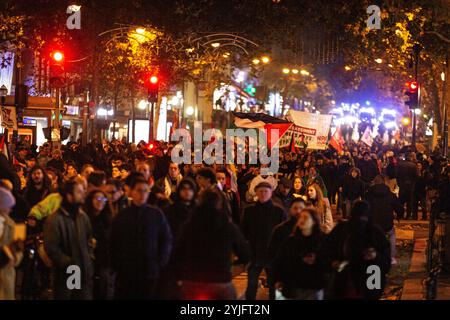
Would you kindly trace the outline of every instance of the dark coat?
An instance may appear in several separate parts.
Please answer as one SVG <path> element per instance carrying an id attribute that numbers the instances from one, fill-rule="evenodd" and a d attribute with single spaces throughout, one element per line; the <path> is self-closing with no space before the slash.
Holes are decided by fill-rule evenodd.
<path id="1" fill-rule="evenodd" d="M 44 244 L 45 250 L 52 262 L 55 270 L 55 299 L 68 299 L 75 298 L 67 287 L 67 267 L 71 265 L 78 265 L 81 269 L 83 298 L 90 299 L 92 296 L 92 284 L 94 271 L 93 260 L 92 261 L 93 253 L 90 243 L 93 235 L 91 225 L 88 216 L 80 209 L 76 214 L 68 205 L 63 203 L 61 208 L 47 218 L 44 227 Z M 80 296 L 75 297 L 80 299 Z"/>
<path id="2" fill-rule="evenodd" d="M 161 268 L 166 265 L 169 259 L 172 248 L 172 236 L 169 225 L 165 216 L 158 208 L 147 205 L 139 207 L 131 205 L 116 216 L 112 223 L 111 242 L 111 247 L 112 267 L 117 273 L 118 280 L 123 284 L 127 282 L 132 285 L 143 279 L 153 279 L 158 278 Z"/>
<path id="3" fill-rule="evenodd" d="M 418 175 L 418 171 L 416 166 L 414 162 L 408 161 L 401 161 L 398 163 L 396 175 L 398 185 L 399 185 L 400 189 L 404 186 L 410 185 L 414 185 L 417 179 Z"/>
<path id="4" fill-rule="evenodd" d="M 271 262 L 275 258 L 280 248 L 284 242 L 292 233 L 295 225 L 298 219 L 291 217 L 289 219 L 276 226 L 273 230 L 269 241 L 268 250 L 268 256 Z"/>
<path id="5" fill-rule="evenodd" d="M 361 178 L 366 184 L 371 182 L 379 173 L 378 167 L 377 167 L 376 163 L 372 160 L 366 161 L 363 159 L 359 161 L 358 160 L 357 167 L 360 169 L 361 173 Z"/>
<path id="6" fill-rule="evenodd" d="M 345 199 L 352 200 L 352 201 L 358 199 L 358 198 L 363 196 L 364 192 L 364 184 L 360 177 L 354 178 L 350 175 L 347 175 L 343 180 L 342 188 L 343 190 L 343 195 Z"/>
<path id="7" fill-rule="evenodd" d="M 304 237 L 299 231 L 294 235 L 289 237 L 282 245 L 275 259 L 271 269 L 272 280 L 275 282 L 282 282 L 284 286 L 283 289 L 283 295 L 289 298 L 293 289 L 311 289 L 316 290 L 323 289 L 326 283 L 325 278 L 325 274 L 327 271 L 327 261 L 323 255 L 322 245 L 324 241 L 324 236 L 322 233 L 308 237 Z M 312 253 L 316 255 L 316 263 L 312 265 L 304 263 L 303 258 L 307 255 Z"/>
<path id="8" fill-rule="evenodd" d="M 230 222 L 226 216 L 220 225 L 216 227 L 207 221 L 195 218 L 195 212 L 193 217 L 184 227 L 173 256 L 173 260 L 176 266 L 177 279 L 198 282 L 229 283 L 232 278 L 231 268 L 232 264 L 231 258 L 233 253 L 244 263 L 248 262 L 250 258 L 250 252 L 249 247 L 237 226 Z"/>
<path id="9" fill-rule="evenodd" d="M 396 213 L 398 217 L 402 217 L 404 210 L 397 196 L 390 191 L 389 187 L 383 184 L 376 184 L 369 188 L 366 198 L 370 205 L 373 223 L 381 228 L 385 232 L 390 231 L 393 227 L 393 223 L 395 218 L 394 213 Z"/>
<path id="10" fill-rule="evenodd" d="M 386 281 L 386 274 L 390 271 L 391 263 L 390 245 L 383 231 L 377 226 L 370 223 L 357 232 L 354 227 L 353 229 L 350 221 L 345 221 L 338 224 L 327 237 L 325 244 L 325 255 L 329 260 L 329 264 L 333 261 L 348 261 L 349 263 L 342 272 L 335 274 L 334 289 L 332 293 L 333 298 L 340 299 L 378 299 L 382 296 Z M 367 268 L 371 265 L 375 265 L 379 267 L 381 272 L 381 289 L 368 290 L 367 286 L 367 278 L 368 280 Z M 374 247 L 377 253 L 375 260 L 367 261 L 363 260 L 363 252 L 370 247 Z"/>
<path id="11" fill-rule="evenodd" d="M 252 257 L 252 262 L 263 266 L 268 264 L 268 254 L 267 250 L 270 236 L 272 232 L 273 228 L 285 220 L 285 214 L 283 209 L 273 204 L 271 200 L 263 204 L 259 202 L 245 209 L 242 226 L 242 230 L 245 237 L 248 241 L 250 245 Z"/>

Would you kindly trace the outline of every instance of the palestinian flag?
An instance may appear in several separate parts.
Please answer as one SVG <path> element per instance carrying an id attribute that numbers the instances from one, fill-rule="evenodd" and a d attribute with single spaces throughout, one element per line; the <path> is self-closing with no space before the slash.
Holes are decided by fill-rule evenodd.
<path id="1" fill-rule="evenodd" d="M 233 112 L 234 118 L 235 116 L 234 122 L 235 126 L 240 128 L 255 129 L 265 130 L 267 140 L 267 144 L 270 149 L 277 144 L 279 140 L 291 127 L 293 123 L 289 121 L 271 116 L 263 113 L 247 113 Z M 278 138 L 272 146 L 271 136 L 272 130 L 278 130 Z"/>

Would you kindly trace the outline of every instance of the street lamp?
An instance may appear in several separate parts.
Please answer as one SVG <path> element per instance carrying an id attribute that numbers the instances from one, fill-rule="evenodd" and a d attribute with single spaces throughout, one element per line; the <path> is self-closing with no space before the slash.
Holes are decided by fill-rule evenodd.
<path id="1" fill-rule="evenodd" d="M 193 115 L 195 111 L 193 107 L 192 106 L 188 106 L 186 109 L 186 114 L 187 116 L 191 116 Z"/>
<path id="2" fill-rule="evenodd" d="M 380 64 L 384 61 L 380 58 L 375 59 L 375 63 L 376 61 L 379 65 Z"/>
<path id="3" fill-rule="evenodd" d="M 258 65 L 260 62 L 260 60 L 256 58 L 252 60 L 252 62 L 254 65 Z"/>
<path id="4" fill-rule="evenodd" d="M 299 72 L 299 70 L 297 69 L 292 69 L 292 73 L 294 74 L 298 74 Z"/>
<path id="5" fill-rule="evenodd" d="M 290 73 L 290 69 L 288 68 L 283 68 L 282 71 L 284 74 L 289 74 Z"/>
<path id="6" fill-rule="evenodd" d="M 220 43 L 216 42 L 215 42 L 210 45 L 214 48 L 218 48 L 220 45 Z"/>
<path id="7" fill-rule="evenodd" d="M 351 69 L 351 67 L 350 66 L 346 66 L 343 68 L 347 71 L 350 71 Z"/>
<path id="8" fill-rule="evenodd" d="M 264 64 L 266 64 L 270 62 L 270 58 L 267 56 L 263 56 L 261 59 Z"/>
<path id="9" fill-rule="evenodd" d="M 307 76 L 311 74 L 306 70 L 302 69 L 300 72 L 301 74 Z"/>
<path id="10" fill-rule="evenodd" d="M 141 110 L 145 110 L 147 107 L 148 102 L 145 100 L 140 100 L 138 104 L 138 108 Z"/>

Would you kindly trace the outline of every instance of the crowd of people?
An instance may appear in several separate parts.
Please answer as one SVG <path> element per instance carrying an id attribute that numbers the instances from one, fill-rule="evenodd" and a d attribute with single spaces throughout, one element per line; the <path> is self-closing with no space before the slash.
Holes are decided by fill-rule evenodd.
<path id="1" fill-rule="evenodd" d="M 246 265 L 248 277 L 246 299 L 255 300 L 261 283 L 269 288 L 269 299 L 378 299 L 382 296 L 387 273 L 396 262 L 394 219 L 428 219 L 431 209 L 449 213 L 448 205 L 450 170 L 439 156 L 417 153 L 391 146 L 356 144 L 346 145 L 340 155 L 332 149 L 321 151 L 308 150 L 280 151 L 280 172 L 261 175 L 262 165 L 235 165 L 177 164 L 171 161 L 172 144 L 161 142 L 152 149 L 143 141 L 136 145 L 117 140 L 90 143 L 83 148 L 78 141 L 53 149 L 48 142 L 41 146 L 19 145 L 10 160 L 0 153 L 0 295 L 0 299 L 42 299 L 46 291 L 55 299 L 238 299 L 232 280 L 236 266 Z M 366 286 L 367 268 L 376 264 L 382 272 L 381 289 L 371 289 Z M 76 266 L 81 270 L 80 287 L 67 286 L 69 266 Z M 15 237 L 15 227 L 26 223 L 26 239 Z"/>

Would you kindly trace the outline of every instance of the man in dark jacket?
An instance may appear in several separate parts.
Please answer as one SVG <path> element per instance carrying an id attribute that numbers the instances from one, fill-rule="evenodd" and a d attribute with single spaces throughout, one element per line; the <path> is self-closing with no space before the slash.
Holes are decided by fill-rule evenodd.
<path id="1" fill-rule="evenodd" d="M 194 181 L 190 179 L 183 179 L 179 184 L 174 199 L 174 203 L 164 209 L 164 212 L 169 223 L 173 238 L 173 248 L 177 247 L 181 233 L 185 225 L 190 219 L 195 206 L 195 202 L 196 186 Z M 158 298 L 165 300 L 179 300 L 182 295 L 176 283 L 175 268 L 172 254 L 168 264 L 162 271 L 158 287 Z"/>
<path id="2" fill-rule="evenodd" d="M 148 183 L 145 179 L 137 178 L 130 185 L 130 196 L 132 200 L 131 206 L 119 213 L 112 224 L 111 241 L 112 266 L 117 275 L 115 297 L 119 299 L 155 299 L 157 281 L 160 275 L 161 268 L 167 264 L 172 248 L 172 237 L 169 225 L 165 216 L 158 208 L 147 205 L 149 190 Z"/>
<path id="3" fill-rule="evenodd" d="M 396 177 L 397 177 L 397 183 L 399 187 L 399 197 L 402 205 L 406 204 L 406 214 L 405 219 L 417 219 L 417 216 L 413 216 L 413 212 L 414 192 L 416 182 L 418 175 L 418 170 L 415 164 L 412 160 L 412 155 L 408 155 L 406 160 L 398 162 Z"/>
<path id="4" fill-rule="evenodd" d="M 328 258 L 332 267 L 338 271 L 335 275 L 334 287 L 331 293 L 331 298 L 340 299 L 350 299 L 375 300 L 381 298 L 386 282 L 386 275 L 389 271 L 391 267 L 391 260 L 389 243 L 381 229 L 372 223 L 369 204 L 365 201 L 356 201 L 352 209 L 351 216 L 349 221 L 341 221 L 332 231 L 326 239 L 325 254 Z M 380 270 L 380 288 L 369 288 L 367 285 L 369 278 L 373 273 L 368 272 L 372 266 L 377 266 Z"/>
<path id="5" fill-rule="evenodd" d="M 292 181 L 284 177 L 282 177 L 279 182 L 276 190 L 272 198 L 273 202 L 277 205 L 281 207 L 287 212 L 288 212 L 291 205 L 291 203 L 294 198 L 290 191 L 292 187 Z"/>
<path id="6" fill-rule="evenodd" d="M 357 165 L 358 169 L 360 169 L 361 173 L 361 177 L 365 184 L 369 185 L 372 181 L 379 173 L 378 167 L 374 161 L 371 157 L 369 152 L 365 152 L 363 156 L 364 157 L 362 160 L 358 161 Z"/>
<path id="7" fill-rule="evenodd" d="M 339 190 L 342 194 L 343 199 L 344 203 L 343 212 L 343 218 L 347 218 L 350 213 L 352 204 L 357 200 L 363 196 L 364 192 L 364 184 L 361 178 L 361 174 L 359 168 L 352 168 L 347 175 L 343 180 Z"/>
<path id="8" fill-rule="evenodd" d="M 385 184 L 384 177 L 378 175 L 374 180 L 374 185 L 370 187 L 366 195 L 366 199 L 370 204 L 372 220 L 374 224 L 379 226 L 385 233 L 389 239 L 391 247 L 391 259 L 393 264 L 396 264 L 396 240 L 394 222 L 395 214 L 399 217 L 403 217 L 403 208 L 398 198 L 391 192 L 389 187 Z"/>
<path id="9" fill-rule="evenodd" d="M 270 275 L 268 268 L 269 262 L 267 249 L 270 236 L 274 227 L 285 220 L 284 209 L 274 205 L 271 199 L 272 195 L 272 186 L 266 182 L 261 182 L 255 188 L 256 195 L 258 200 L 255 204 L 245 209 L 242 227 L 243 233 L 250 245 L 252 255 L 250 264 L 248 270 L 248 281 L 246 295 L 246 300 L 255 300 L 256 296 L 259 276 L 264 268 L 267 275 Z M 271 289 L 269 298 L 274 299 L 274 290 Z M 271 285 L 269 278 L 269 285 Z"/>
<path id="10" fill-rule="evenodd" d="M 92 229 L 88 216 L 79 208 L 84 203 L 85 193 L 83 185 L 74 180 L 70 180 L 63 185 L 61 192 L 63 199 L 60 209 L 48 217 L 44 227 L 44 244 L 45 250 L 52 262 L 55 270 L 54 275 L 54 296 L 56 300 L 85 300 L 92 299 L 92 285 L 94 270 L 92 258 Z M 71 280 L 73 276 L 80 276 L 82 279 L 71 281 Z M 75 288 L 68 288 L 71 282 Z M 71 267 L 76 269 L 69 269 Z"/>
<path id="11" fill-rule="evenodd" d="M 275 227 L 271 235 L 268 247 L 268 254 L 270 261 L 273 261 L 277 254 L 281 246 L 286 239 L 292 234 L 294 226 L 297 222 L 298 217 L 300 213 L 305 207 L 305 201 L 301 198 L 295 198 L 290 205 L 289 211 L 289 215 L 288 219 Z"/>

